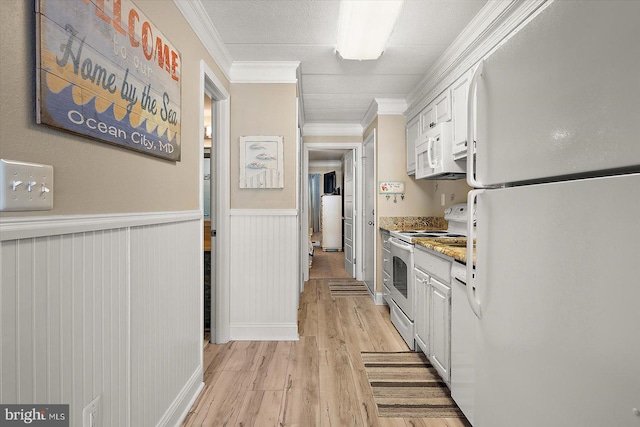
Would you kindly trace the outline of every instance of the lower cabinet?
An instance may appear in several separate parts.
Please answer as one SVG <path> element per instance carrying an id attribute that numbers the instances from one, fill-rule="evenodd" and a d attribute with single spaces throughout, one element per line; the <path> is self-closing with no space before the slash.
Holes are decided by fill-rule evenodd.
<path id="1" fill-rule="evenodd" d="M 419 269 L 414 269 L 415 275 L 416 302 L 415 319 L 415 337 L 414 337 L 419 349 L 427 355 L 429 354 L 429 322 L 428 318 L 429 310 L 429 276 Z"/>
<path id="2" fill-rule="evenodd" d="M 450 382 L 450 345 L 451 341 L 450 326 L 451 288 L 443 283 L 432 277 L 430 281 L 429 302 L 430 339 L 431 337 L 429 357 L 433 365 L 438 371 L 448 385 Z"/>
<path id="3" fill-rule="evenodd" d="M 423 351 L 445 382 L 450 385 L 450 364 L 451 336 L 450 332 L 451 322 L 451 299 L 450 272 L 451 262 L 429 252 L 421 250 L 415 250 L 415 266 L 414 271 L 416 292 L 415 339 L 419 349 Z"/>

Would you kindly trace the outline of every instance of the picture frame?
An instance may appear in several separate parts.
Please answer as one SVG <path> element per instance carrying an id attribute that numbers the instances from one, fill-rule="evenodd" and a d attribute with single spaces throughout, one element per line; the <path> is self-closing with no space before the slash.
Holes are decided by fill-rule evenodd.
<path id="1" fill-rule="evenodd" d="M 240 142 L 240 175 L 239 180 L 240 188 L 265 189 L 271 189 L 284 188 L 284 165 L 283 136 L 243 136 L 239 138 Z"/>

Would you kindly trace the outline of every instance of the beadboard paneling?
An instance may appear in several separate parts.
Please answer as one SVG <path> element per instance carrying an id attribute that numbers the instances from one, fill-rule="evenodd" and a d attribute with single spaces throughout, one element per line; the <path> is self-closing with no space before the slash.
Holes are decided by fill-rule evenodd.
<path id="1" fill-rule="evenodd" d="M 0 401 L 4 403 L 67 403 L 71 405 L 71 426 L 81 426 L 82 408 L 98 394 L 102 395 L 104 425 L 128 425 L 127 392 L 128 388 L 127 361 L 129 320 L 128 305 L 129 284 L 127 270 L 127 229 L 110 230 L 4 241 L 1 248 L 2 268 L 1 302 L 2 306 L 2 346 L 0 350 L 2 361 Z"/>
<path id="2" fill-rule="evenodd" d="M 298 252 L 297 217 L 295 211 L 288 212 L 250 211 L 232 211 L 231 220 L 231 279 L 230 283 L 231 311 L 230 325 L 232 339 L 241 340 L 297 340 L 298 276 Z"/>
<path id="3" fill-rule="evenodd" d="M 71 426 L 82 426 L 82 409 L 98 394 L 102 399 L 102 426 L 176 425 L 202 384 L 202 340 L 200 267 L 202 254 L 199 249 L 201 232 L 199 214 L 177 212 L 172 220 L 169 214 L 160 224 L 156 215 L 149 215 L 149 226 L 138 226 L 144 213 L 132 216 L 130 226 L 124 226 L 127 217 L 105 218 L 103 222 L 94 217 L 59 217 L 50 220 L 51 235 L 46 235 L 46 219 L 38 219 L 38 236 L 34 238 L 27 221 L 2 221 L 3 233 L 0 249 L 0 401 L 4 403 L 67 403 L 71 405 Z M 73 232 L 75 222 L 81 232 Z"/>
<path id="4" fill-rule="evenodd" d="M 202 338 L 201 306 L 200 259 L 203 255 L 198 246 L 200 235 L 199 220 L 166 225 L 155 225 L 131 228 L 131 394 L 131 426 L 157 425 L 165 415 L 194 373 L 201 368 Z"/>

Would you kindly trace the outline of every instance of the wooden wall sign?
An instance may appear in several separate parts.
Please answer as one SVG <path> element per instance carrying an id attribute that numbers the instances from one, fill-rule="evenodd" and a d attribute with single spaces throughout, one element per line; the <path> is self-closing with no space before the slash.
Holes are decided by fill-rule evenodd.
<path id="1" fill-rule="evenodd" d="M 36 0 L 37 44 L 37 122 L 43 124 L 148 154 L 176 161 L 180 160 L 181 144 L 180 140 L 181 68 L 180 55 L 167 39 L 130 0 Z"/>

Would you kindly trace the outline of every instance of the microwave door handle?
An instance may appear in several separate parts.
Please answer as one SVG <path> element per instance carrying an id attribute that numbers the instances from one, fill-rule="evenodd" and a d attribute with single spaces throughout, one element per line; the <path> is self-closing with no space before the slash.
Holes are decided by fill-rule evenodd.
<path id="1" fill-rule="evenodd" d="M 476 280 L 473 271 L 473 247 L 474 249 L 473 218 L 474 206 L 477 197 L 486 190 L 483 189 L 469 191 L 467 199 L 467 210 L 469 217 L 467 223 L 466 271 L 467 284 L 466 289 L 468 302 L 472 310 L 478 319 L 481 319 L 481 305 L 475 295 Z"/>
<path id="2" fill-rule="evenodd" d="M 475 95 L 479 80 L 482 75 L 484 62 L 482 59 L 474 71 L 470 82 L 467 103 L 467 172 L 466 177 L 468 185 L 475 188 L 481 188 L 485 187 L 482 183 L 477 180 L 475 173 L 475 161 L 474 154 L 476 143 L 476 137 L 475 132 L 476 122 L 475 117 L 477 100 Z"/>
<path id="3" fill-rule="evenodd" d="M 429 137 L 428 136 L 427 159 L 429 168 L 433 168 L 435 167 L 433 161 L 432 153 L 433 145 L 433 138 Z"/>

